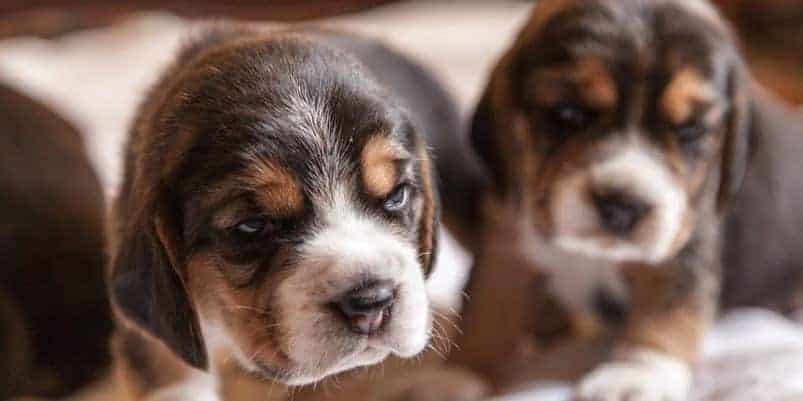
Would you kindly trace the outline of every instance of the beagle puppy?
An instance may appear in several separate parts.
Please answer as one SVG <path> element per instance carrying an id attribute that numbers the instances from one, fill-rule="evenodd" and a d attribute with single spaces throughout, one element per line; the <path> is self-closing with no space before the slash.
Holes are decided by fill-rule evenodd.
<path id="1" fill-rule="evenodd" d="M 51 397 L 65 396 L 106 373 L 110 360 L 108 343 L 113 327 L 104 278 L 103 228 L 104 200 L 101 185 L 84 149 L 83 140 L 77 129 L 47 107 L 6 86 L 0 86 L 0 213 L 0 400 L 24 396 Z"/>
<path id="2" fill-rule="evenodd" d="M 435 260 L 439 210 L 426 139 L 434 131 L 453 129 L 455 118 L 450 99 L 426 72 L 400 55 L 372 41 L 339 33 L 312 31 L 261 31 L 247 27 L 223 26 L 206 29 L 187 45 L 145 98 L 132 128 L 126 151 L 124 181 L 113 211 L 110 286 L 113 304 L 122 324 L 114 342 L 121 376 L 136 399 L 163 400 L 218 400 L 222 384 L 217 367 L 232 359 L 246 372 L 274 383 L 294 386 L 312 383 L 339 372 L 380 362 L 390 355 L 409 358 L 424 350 L 430 337 L 431 317 L 425 282 Z"/>
<path id="3" fill-rule="evenodd" d="M 498 389 L 527 378 L 526 370 L 554 373 L 555 369 L 534 369 L 541 356 L 574 340 L 600 341 L 607 352 L 590 368 L 578 379 L 578 400 L 685 400 L 691 383 L 691 365 L 698 358 L 701 339 L 716 313 L 724 278 L 726 306 L 773 302 L 778 306 L 800 294 L 803 216 L 797 206 L 803 197 L 799 154 L 803 149 L 803 123 L 753 85 L 728 26 L 709 3 L 697 0 L 544 0 L 537 2 L 527 25 L 495 68 L 475 114 L 469 139 L 487 175 L 443 179 L 477 201 L 475 208 L 445 206 L 445 220 L 462 222 L 463 239 L 478 253 L 463 317 L 463 333 L 453 360 L 481 372 Z M 580 353 L 579 360 L 591 359 L 590 354 Z"/>

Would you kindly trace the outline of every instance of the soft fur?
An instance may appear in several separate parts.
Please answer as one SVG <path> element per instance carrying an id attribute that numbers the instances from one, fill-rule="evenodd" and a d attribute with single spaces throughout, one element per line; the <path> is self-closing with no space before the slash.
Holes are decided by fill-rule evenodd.
<path id="1" fill-rule="evenodd" d="M 708 3 L 696 0 L 546 0 L 536 3 L 530 20 L 495 68 L 475 113 L 470 138 L 486 174 L 473 176 L 468 168 L 443 181 L 468 192 L 463 198 L 479 199 L 475 208 L 445 204 L 446 222 L 456 222 L 462 239 L 477 252 L 477 262 L 471 278 L 459 347 L 452 360 L 484 374 L 498 390 L 518 381 L 538 377 L 546 370 L 533 368 L 540 356 L 573 341 L 600 343 L 607 352 L 591 371 L 579 367 L 578 398 L 582 400 L 684 400 L 691 382 L 691 365 L 698 357 L 699 344 L 717 310 L 723 278 L 725 304 L 769 304 L 790 309 L 800 289 L 800 212 L 793 207 L 803 194 L 797 174 L 803 124 L 754 86 L 728 27 Z M 608 220 L 603 205 L 625 201 L 640 217 L 625 225 L 616 213 Z"/>
<path id="2" fill-rule="evenodd" d="M 5 86 L 0 86 L 0 225 L 0 400 L 16 396 L 63 396 L 103 375 L 109 363 L 108 341 L 112 330 L 112 319 L 104 284 L 103 229 L 103 190 L 84 150 L 83 138 L 74 127 L 47 107 Z"/>
<path id="3" fill-rule="evenodd" d="M 189 43 L 144 100 L 127 145 L 124 182 L 115 206 L 110 278 L 113 300 L 122 323 L 115 343 L 122 377 L 137 399 L 218 399 L 227 386 L 220 368 L 233 360 L 237 368 L 279 385 L 306 385 L 348 369 L 378 363 L 390 355 L 409 357 L 421 353 L 428 341 L 432 319 L 424 283 L 435 259 L 438 222 L 437 194 L 425 138 L 437 131 L 454 130 L 455 117 L 449 99 L 425 71 L 397 54 L 369 40 L 331 32 L 307 31 L 264 32 L 236 26 L 209 28 Z M 390 285 L 394 295 L 377 333 L 359 334 L 335 304 L 345 295 L 379 283 Z M 259 221 L 255 235 L 241 232 L 244 223 Z M 406 199 L 396 211 L 386 205 L 394 199 Z"/>

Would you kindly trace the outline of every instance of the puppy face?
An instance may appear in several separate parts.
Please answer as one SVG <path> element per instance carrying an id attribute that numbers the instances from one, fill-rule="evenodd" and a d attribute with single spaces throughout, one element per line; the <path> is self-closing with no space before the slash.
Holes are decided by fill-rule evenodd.
<path id="1" fill-rule="evenodd" d="M 269 38 L 250 33 L 236 39 L 206 38 L 222 44 L 193 46 L 168 75 L 161 104 L 146 105 L 131 144 L 129 175 L 135 178 L 117 206 L 122 225 L 141 217 L 144 223 L 122 230 L 122 237 L 136 238 L 153 226 L 152 240 L 136 251 L 137 239 L 120 242 L 114 267 L 116 302 L 125 315 L 156 336 L 189 362 L 204 367 L 207 351 L 230 350 L 246 369 L 291 384 L 305 384 L 353 367 L 376 363 L 392 353 L 406 358 L 420 352 L 429 340 L 430 314 L 423 281 L 432 263 L 436 213 L 428 158 L 424 143 L 406 114 L 351 57 L 299 36 L 278 34 Z M 144 294 L 194 316 L 163 328 L 161 311 L 140 310 Z M 165 265 L 136 266 L 136 253 L 163 254 Z M 149 212 L 134 212 L 148 203 L 148 196 L 154 196 Z M 174 293 L 163 294 L 163 286 Z"/>
<path id="2" fill-rule="evenodd" d="M 494 172 L 500 195 L 518 199 L 532 214 L 537 229 L 557 245 L 571 251 L 615 261 L 659 262 L 669 257 L 687 242 L 703 212 L 717 201 L 718 186 L 727 187 L 741 174 L 729 168 L 744 151 L 741 117 L 741 62 L 728 32 L 712 9 L 701 1 L 658 0 L 652 1 L 546 1 L 537 4 L 532 19 L 509 54 L 502 60 L 475 118 L 473 142 Z"/>

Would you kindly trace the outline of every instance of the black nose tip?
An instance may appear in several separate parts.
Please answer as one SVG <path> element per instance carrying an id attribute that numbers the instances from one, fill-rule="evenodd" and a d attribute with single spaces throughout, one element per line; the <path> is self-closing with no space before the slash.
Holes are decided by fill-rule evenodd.
<path id="1" fill-rule="evenodd" d="M 601 223 L 605 229 L 616 234 L 621 235 L 630 233 L 636 226 L 650 211 L 650 205 L 634 197 L 619 193 L 614 194 L 594 195 L 593 197 Z"/>
<path id="2" fill-rule="evenodd" d="M 389 310 L 395 299 L 395 287 L 389 283 L 381 282 L 376 282 L 363 285 L 346 293 L 340 300 L 336 302 L 336 306 L 340 310 L 354 332 L 363 335 L 370 335 L 375 333 L 382 328 L 389 317 Z"/>

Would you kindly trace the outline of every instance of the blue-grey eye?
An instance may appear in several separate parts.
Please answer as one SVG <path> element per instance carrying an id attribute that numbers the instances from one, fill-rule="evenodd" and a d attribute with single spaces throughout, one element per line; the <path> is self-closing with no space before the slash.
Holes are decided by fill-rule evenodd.
<path id="1" fill-rule="evenodd" d="M 405 208 L 409 200 L 410 185 L 406 184 L 401 184 L 395 188 L 391 194 L 385 199 L 384 204 L 384 208 L 388 211 L 394 212 L 399 211 Z"/>
<path id="2" fill-rule="evenodd" d="M 707 131 L 705 126 L 699 123 L 693 122 L 681 126 L 676 129 L 676 134 L 679 139 L 684 142 L 693 142 L 701 138 Z"/>
<path id="3" fill-rule="evenodd" d="M 263 218 L 249 218 L 238 223 L 235 227 L 236 231 L 241 234 L 248 235 L 256 235 L 264 232 L 268 225 L 269 224 L 267 220 Z"/>

